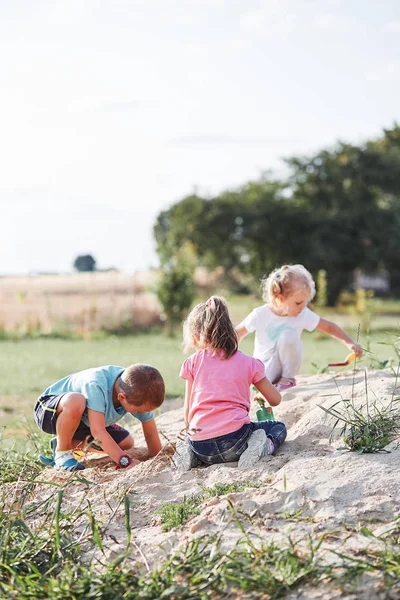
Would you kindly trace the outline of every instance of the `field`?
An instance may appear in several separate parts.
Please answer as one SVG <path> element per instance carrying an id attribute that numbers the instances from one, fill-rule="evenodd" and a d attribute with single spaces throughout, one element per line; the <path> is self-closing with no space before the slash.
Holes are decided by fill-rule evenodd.
<path id="1" fill-rule="evenodd" d="M 185 383 L 179 378 L 180 365 L 185 356 L 181 349 L 181 332 L 177 330 L 175 338 L 168 338 L 161 330 L 160 308 L 153 291 L 157 273 L 131 275 L 112 273 L 82 273 L 77 275 L 0 278 L 0 312 L 2 363 L 0 406 L 1 424 L 8 426 L 2 435 L 24 437 L 25 422 L 31 423 L 32 406 L 36 397 L 52 382 L 68 374 L 85 368 L 106 364 L 128 365 L 138 361 L 152 364 L 160 370 L 165 379 L 167 399 L 182 397 Z M 355 337 L 361 324 L 360 342 L 368 352 L 360 365 L 376 367 L 385 360 L 397 358 L 392 344 L 397 339 L 400 322 L 400 301 L 371 299 L 361 313 L 357 313 L 354 306 L 346 306 L 333 312 L 325 308 L 322 313 L 326 318 L 334 320 Z M 329 362 L 338 362 L 346 356 L 346 349 L 338 342 L 316 332 L 309 334 L 304 331 L 305 359 L 300 373 L 324 372 Z M 233 295 L 225 290 L 219 291 L 226 296 L 233 322 L 237 325 L 260 301 L 258 297 Z M 201 269 L 196 275 L 200 298 L 206 298 L 212 291 L 213 281 Z M 249 336 L 241 343 L 241 350 L 252 354 L 253 336 Z M 119 335 L 110 332 L 118 331 Z"/>
<path id="2" fill-rule="evenodd" d="M 155 272 L 131 274 L 112 272 L 79 273 L 68 275 L 45 275 L 34 277 L 0 277 L 0 331 L 5 335 L 33 335 L 39 333 L 65 335 L 88 335 L 97 330 L 118 330 L 127 325 L 139 328 L 146 328 L 160 323 L 160 310 L 155 297 L 151 292 L 157 277 Z"/>
<path id="3" fill-rule="evenodd" d="M 377 398 L 389 400 L 400 393 L 397 378 L 400 303 L 371 299 L 364 311 L 350 304 L 322 314 L 338 323 L 359 340 L 366 352 L 354 375 L 342 369 L 328 369 L 326 364 L 342 360 L 348 352 L 340 343 L 316 332 L 303 334 L 305 357 L 298 388 L 283 401 L 281 417 L 289 428 L 289 439 L 275 458 L 246 474 L 220 464 L 181 475 L 171 468 L 171 451 L 183 423 L 181 406 L 184 385 L 178 374 L 183 358 L 180 331 L 172 339 L 162 333 L 159 308 L 151 288 L 153 282 L 137 280 L 133 294 L 131 280 L 120 281 L 110 296 L 106 274 L 100 279 L 73 277 L 75 292 L 68 295 L 64 280 L 42 278 L 35 306 L 29 281 L 5 281 L 2 312 L 0 421 L 3 428 L 0 444 L 0 598 L 67 600 L 166 600 L 247 599 L 330 600 L 334 598 L 376 600 L 400 597 L 400 575 L 398 479 L 398 446 L 391 444 L 390 453 L 366 455 L 338 451 L 338 442 L 328 440 L 330 429 L 319 404 L 331 405 L 337 384 L 361 399 L 366 394 L 364 368 L 370 378 L 371 408 Z M 166 436 L 162 455 L 118 476 L 107 458 L 88 459 L 86 473 L 64 474 L 40 466 L 36 460 L 37 452 L 46 448 L 48 438 L 33 427 L 32 408 L 36 398 L 50 383 L 74 371 L 103 364 L 127 365 L 136 362 L 148 362 L 162 371 L 166 384 L 166 401 L 157 416 L 158 425 Z M 252 296 L 233 296 L 225 292 L 235 325 L 261 300 Z M 41 310 L 46 302 L 51 306 L 51 320 L 36 321 L 34 309 Z M 240 347 L 251 354 L 254 341 L 250 335 Z M 198 290 L 200 299 L 211 293 L 205 282 Z M 134 301 L 141 311 L 131 312 Z M 85 281 L 85 294 L 78 291 Z"/>

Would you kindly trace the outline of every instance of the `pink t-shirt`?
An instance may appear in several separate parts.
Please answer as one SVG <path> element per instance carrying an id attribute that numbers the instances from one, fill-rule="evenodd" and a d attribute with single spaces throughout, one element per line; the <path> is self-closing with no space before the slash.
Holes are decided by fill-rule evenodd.
<path id="1" fill-rule="evenodd" d="M 189 430 L 197 429 L 201 431 L 189 432 L 190 439 L 199 441 L 221 436 L 238 430 L 245 424 L 250 422 L 249 414 L 250 406 L 250 385 L 261 381 L 265 376 L 264 364 L 259 360 L 238 351 L 230 358 L 224 359 L 221 351 L 215 353 L 209 350 L 202 350 L 192 355 L 184 361 L 179 375 L 184 379 L 193 382 L 189 410 Z"/>

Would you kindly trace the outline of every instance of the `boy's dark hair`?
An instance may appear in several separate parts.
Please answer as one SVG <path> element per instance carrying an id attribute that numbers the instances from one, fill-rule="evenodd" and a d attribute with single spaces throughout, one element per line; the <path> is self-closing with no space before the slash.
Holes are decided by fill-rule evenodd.
<path id="1" fill-rule="evenodd" d="M 148 402 L 152 407 L 157 408 L 163 403 L 165 396 L 165 386 L 164 381 L 159 371 L 150 365 L 138 363 L 127 367 L 120 377 L 119 382 L 120 389 L 126 395 L 128 403 L 138 407 Z"/>

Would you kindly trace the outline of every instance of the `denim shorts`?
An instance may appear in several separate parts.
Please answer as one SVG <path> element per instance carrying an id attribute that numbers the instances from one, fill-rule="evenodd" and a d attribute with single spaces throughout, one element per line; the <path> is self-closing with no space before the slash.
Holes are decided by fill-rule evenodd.
<path id="1" fill-rule="evenodd" d="M 39 397 L 34 408 L 34 418 L 37 425 L 42 431 L 49 434 L 56 435 L 56 425 L 58 416 L 56 412 L 59 403 L 65 394 L 59 395 L 44 395 Z M 131 434 L 128 431 L 119 425 L 115 423 L 106 427 L 106 430 L 111 436 L 117 444 L 118 444 Z M 89 427 L 81 420 L 73 436 L 73 439 L 82 441 L 86 440 L 89 442 L 93 441 Z"/>
<path id="2" fill-rule="evenodd" d="M 263 421 L 261 422 L 250 422 L 234 432 L 221 436 L 200 441 L 193 441 L 189 439 L 189 445 L 199 460 L 199 464 L 203 463 L 208 465 L 213 464 L 229 462 L 237 462 L 242 453 L 246 450 L 249 437 L 256 429 L 263 429 L 273 442 L 275 450 L 285 441 L 287 434 L 286 426 L 282 422 L 276 421 Z"/>

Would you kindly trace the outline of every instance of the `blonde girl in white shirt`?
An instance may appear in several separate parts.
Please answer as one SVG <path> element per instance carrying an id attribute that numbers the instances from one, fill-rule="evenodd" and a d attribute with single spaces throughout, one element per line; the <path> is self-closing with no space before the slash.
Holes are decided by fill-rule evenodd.
<path id="1" fill-rule="evenodd" d="M 317 329 L 340 341 L 358 357 L 362 356 L 362 349 L 360 345 L 350 338 L 344 330 L 334 323 L 320 317 L 308 308 L 307 304 L 315 296 L 315 284 L 311 275 L 303 265 L 285 265 L 275 270 L 266 278 L 262 282 L 264 305 L 255 309 L 237 326 L 236 331 L 240 340 L 250 333 L 255 332 L 255 339 L 254 356 L 263 361 L 267 379 L 273 383 L 280 392 L 296 385 L 295 377 L 301 366 L 303 359 L 303 345 L 300 337 L 304 328 L 310 331 Z"/>

